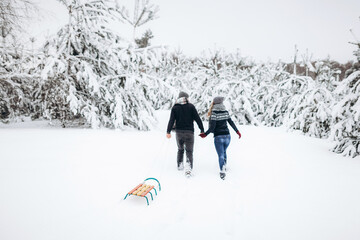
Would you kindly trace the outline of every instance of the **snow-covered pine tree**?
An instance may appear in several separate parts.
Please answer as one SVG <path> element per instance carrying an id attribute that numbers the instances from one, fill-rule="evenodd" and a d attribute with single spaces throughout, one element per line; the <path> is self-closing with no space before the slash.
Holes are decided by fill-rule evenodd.
<path id="1" fill-rule="evenodd" d="M 148 113 L 150 113 L 150 109 L 161 109 L 165 106 L 169 106 L 174 98 L 174 88 L 158 75 L 159 66 L 163 53 L 160 47 L 134 48 L 130 45 L 127 49 L 123 49 L 119 51 L 119 61 L 123 67 L 120 71 L 124 77 L 123 80 L 124 87 L 132 85 L 134 89 L 128 89 L 130 94 L 134 97 L 143 102 L 144 110 L 147 109 Z M 143 120 L 147 119 L 149 125 L 154 119 L 148 116 Z"/>
<path id="2" fill-rule="evenodd" d="M 252 87 L 250 82 L 252 76 L 256 74 L 258 68 L 250 66 L 245 68 L 240 68 L 241 61 L 246 62 L 244 58 L 243 59 L 237 54 L 229 54 L 224 51 L 216 48 L 215 50 L 205 53 L 196 61 L 197 69 L 196 81 L 193 82 L 197 85 L 193 85 L 196 90 L 194 94 L 194 98 L 200 114 L 205 117 L 207 112 L 214 97 L 219 96 L 225 97 L 225 101 L 229 110 L 233 115 L 236 121 L 242 124 L 251 124 L 258 125 L 259 123 L 256 117 L 259 106 L 255 99 L 251 99 L 251 93 Z"/>
<path id="3" fill-rule="evenodd" d="M 287 102 L 287 110 L 284 117 L 283 121 L 284 125 L 288 126 L 292 124 L 288 122 L 291 121 L 292 113 L 295 109 L 297 105 L 299 102 L 299 97 L 305 92 L 309 89 L 309 86 L 313 86 L 314 82 L 314 80 L 309 77 L 303 76 L 299 76 L 291 74 L 290 74 L 281 81 L 277 84 L 278 89 L 283 89 L 288 95 L 289 93 L 290 98 L 286 98 Z"/>
<path id="4" fill-rule="evenodd" d="M 147 131 L 154 121 L 153 107 L 146 92 L 146 86 L 151 86 L 152 82 L 148 78 L 137 75 L 147 63 L 142 51 L 133 49 L 129 47 L 124 47 L 126 44 L 122 38 L 109 28 L 109 21 L 119 21 L 118 13 L 108 0 L 96 0 L 92 1 L 78 0 L 62 0 L 69 13 L 69 23 L 61 29 L 55 37 L 46 43 L 45 48 L 46 60 L 44 69 L 42 73 L 42 88 L 44 92 L 41 100 L 44 104 L 44 115 L 54 119 L 59 119 L 64 123 L 75 118 L 83 119 L 94 128 L 102 126 L 114 128 L 120 128 L 131 127 Z"/>
<path id="5" fill-rule="evenodd" d="M 36 11 L 36 7 L 31 1 L 25 0 L 4 0 L 0 2 L 0 67 L 0 121 L 7 122 L 14 119 L 19 116 L 29 116 L 32 111 L 32 105 L 30 101 L 32 81 L 33 77 L 26 67 L 29 62 L 30 53 L 24 50 L 24 46 L 18 42 L 18 38 L 19 32 L 22 32 L 24 22 L 29 18 L 30 12 Z"/>
<path id="6" fill-rule="evenodd" d="M 94 127 L 99 127 L 101 111 L 98 107 L 104 97 L 110 98 L 105 87 L 100 89 L 100 78 L 103 76 L 112 75 L 116 66 L 110 61 L 111 57 L 116 58 L 110 53 L 114 50 L 112 45 L 119 40 L 106 26 L 107 22 L 111 16 L 109 14 L 110 8 L 106 5 L 106 1 L 93 1 L 89 3 L 82 0 L 63 0 L 62 2 L 68 10 L 69 18 L 68 24 L 61 29 L 54 38 L 49 40 L 45 45 L 45 65 L 42 75 L 43 82 L 41 87 L 44 92 L 41 100 L 44 104 L 44 114 L 51 119 L 60 119 L 65 126 L 65 121 L 72 120 L 76 117 L 82 117 Z"/>
<path id="7" fill-rule="evenodd" d="M 157 54 L 158 60 L 154 66 L 155 67 L 153 70 L 152 75 L 157 77 L 166 87 L 166 92 L 157 91 L 154 93 L 158 96 L 154 98 L 154 106 L 158 109 L 170 109 L 175 103 L 179 92 L 184 91 L 190 94 L 190 102 L 195 103 L 196 101 L 195 94 L 196 96 L 196 91 L 197 77 L 203 73 L 196 71 L 196 64 L 190 59 L 183 54 L 181 50 L 178 49 L 174 50 L 170 50 L 166 48 L 162 48 Z"/>
<path id="8" fill-rule="evenodd" d="M 307 135 L 322 138 L 327 138 L 329 135 L 332 121 L 331 108 L 334 102 L 334 98 L 333 91 L 337 84 L 337 69 L 332 69 L 329 60 L 321 61 L 316 62 L 313 71 L 316 77 L 314 80 L 307 78 L 307 84 L 305 84 L 302 92 L 298 92 L 294 100 L 295 100 L 291 105 L 291 109 L 288 117 L 287 126 L 291 129 L 300 130 Z"/>
<path id="9" fill-rule="evenodd" d="M 341 82 L 335 92 L 337 94 L 340 96 L 340 100 L 337 102 L 333 108 L 333 118 L 334 120 L 331 133 L 331 139 L 335 140 L 335 145 L 333 149 L 334 152 L 344 154 L 342 155 L 348 156 L 355 157 L 360 155 L 360 71 L 358 71 L 353 73 L 348 77 Z"/>
<path id="10" fill-rule="evenodd" d="M 332 116 L 333 120 L 330 138 L 336 141 L 332 150 L 337 153 L 341 153 L 346 156 L 356 157 L 360 155 L 360 73 L 359 69 L 360 63 L 360 43 L 354 35 L 356 42 L 351 44 L 357 45 L 357 50 L 353 51 L 358 61 L 345 73 L 346 78 L 339 83 L 330 87 L 336 88 L 334 92 L 335 98 L 335 102 L 332 108 Z"/>
<path id="11" fill-rule="evenodd" d="M 209 50 L 202 53 L 200 57 L 194 60 L 194 66 L 189 73 L 184 72 L 183 77 L 179 76 L 182 82 L 187 82 L 188 87 L 191 91 L 191 97 L 198 109 L 199 115 L 204 119 L 206 118 L 206 114 L 214 97 L 222 94 L 225 98 L 224 93 L 221 89 L 217 88 L 215 89 L 214 87 L 218 86 L 224 79 L 227 73 L 227 69 L 224 69 L 225 65 L 223 65 L 227 57 L 224 51 L 220 49 L 216 49 L 212 50 Z"/>
<path id="12" fill-rule="evenodd" d="M 30 70 L 29 66 L 32 62 L 33 58 L 30 52 L 24 50 L 22 46 L 15 41 L 14 43 L 9 42 L 8 47 L 0 55 L 0 120 L 3 122 L 8 122 L 14 120 L 18 117 L 32 116 L 36 110 L 32 101 L 32 89 L 34 81 L 37 77 L 36 73 Z"/>
<path id="13" fill-rule="evenodd" d="M 332 92 L 334 91 L 338 83 L 339 78 L 338 80 L 339 71 L 341 70 L 335 68 L 331 66 L 331 62 L 330 59 L 327 59 L 323 61 L 319 61 L 315 62 L 314 72 L 315 76 L 315 81 L 320 84 L 327 89 Z"/>
<path id="14" fill-rule="evenodd" d="M 7 50 L 2 52 L 0 56 L 0 120 L 8 123 L 9 119 L 13 119 L 19 115 L 19 109 L 23 104 L 24 94 L 22 88 L 21 80 L 19 77 L 20 73 L 19 72 L 20 70 L 17 65 L 17 61 L 19 60 L 20 56 L 14 53 L 9 52 L 7 48 Z"/>
<path id="15" fill-rule="evenodd" d="M 150 40 L 154 37 L 151 30 L 147 30 L 143 35 L 141 38 L 139 38 L 135 39 L 135 41 L 138 47 L 140 48 L 144 48 L 150 46 Z"/>
<path id="16" fill-rule="evenodd" d="M 289 77 L 289 73 L 286 72 L 280 63 L 275 66 L 270 66 L 269 69 L 266 69 L 268 74 L 266 78 L 264 78 L 258 83 L 259 87 L 254 88 L 252 96 L 259 101 L 261 107 L 261 111 L 259 112 L 257 117 L 264 125 L 269 126 L 273 126 L 277 127 L 283 125 L 283 120 L 288 110 L 288 106 L 292 96 L 289 89 L 285 88 L 281 84 L 285 79 Z"/>
<path id="17" fill-rule="evenodd" d="M 307 135 L 315 137 L 323 138 L 327 138 L 329 134 L 331 125 L 331 106 L 333 103 L 333 94 L 319 83 L 316 87 L 315 83 L 313 86 L 309 86 L 309 89 L 304 92 L 305 93 L 300 94 L 294 107 L 289 116 L 289 119 L 287 124 L 290 129 L 300 130 Z"/>

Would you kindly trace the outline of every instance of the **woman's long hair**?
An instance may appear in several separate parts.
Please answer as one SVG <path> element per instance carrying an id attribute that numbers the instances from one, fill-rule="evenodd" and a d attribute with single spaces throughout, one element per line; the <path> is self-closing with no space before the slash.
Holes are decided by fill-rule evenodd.
<path id="1" fill-rule="evenodd" d="M 212 115 L 212 111 L 214 104 L 214 102 L 212 102 L 208 111 L 207 115 L 210 119 L 211 113 Z"/>

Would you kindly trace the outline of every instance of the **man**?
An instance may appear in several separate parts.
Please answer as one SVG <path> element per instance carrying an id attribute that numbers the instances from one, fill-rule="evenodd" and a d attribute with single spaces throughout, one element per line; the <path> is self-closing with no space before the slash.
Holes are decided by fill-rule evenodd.
<path id="1" fill-rule="evenodd" d="M 167 138 L 171 138 L 171 131 L 175 124 L 176 138 L 178 149 L 177 158 L 177 162 L 178 170 L 183 170 L 184 168 L 183 158 L 185 149 L 186 153 L 186 164 L 185 175 L 190 178 L 193 167 L 193 157 L 194 135 L 194 126 L 193 121 L 195 120 L 202 134 L 204 132 L 204 128 L 202 122 L 194 105 L 190 103 L 188 99 L 189 95 L 184 92 L 180 92 L 177 100 L 171 111 L 170 119 L 168 124 L 167 131 Z"/>

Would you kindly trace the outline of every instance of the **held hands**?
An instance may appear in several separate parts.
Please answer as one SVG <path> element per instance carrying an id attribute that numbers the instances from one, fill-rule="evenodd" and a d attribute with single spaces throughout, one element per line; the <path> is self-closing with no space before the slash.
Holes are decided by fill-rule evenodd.
<path id="1" fill-rule="evenodd" d="M 241 134 L 238 130 L 236 133 L 238 134 L 240 140 L 241 137 Z"/>
<path id="2" fill-rule="evenodd" d="M 202 138 L 205 138 L 207 135 L 203 132 L 198 135 Z"/>

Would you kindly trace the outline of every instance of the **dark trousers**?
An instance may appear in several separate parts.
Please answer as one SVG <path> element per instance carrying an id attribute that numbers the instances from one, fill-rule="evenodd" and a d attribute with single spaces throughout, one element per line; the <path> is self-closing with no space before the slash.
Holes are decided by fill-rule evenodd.
<path id="1" fill-rule="evenodd" d="M 177 156 L 177 160 L 178 168 L 183 162 L 184 151 L 186 151 L 186 161 L 190 166 L 192 170 L 193 166 L 193 156 L 194 136 L 194 132 L 190 131 L 182 130 L 177 130 L 176 133 L 176 137 L 178 149 Z"/>

